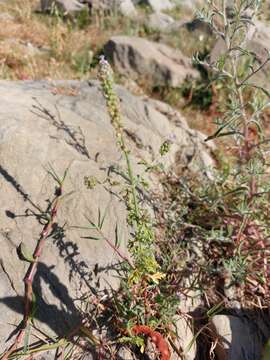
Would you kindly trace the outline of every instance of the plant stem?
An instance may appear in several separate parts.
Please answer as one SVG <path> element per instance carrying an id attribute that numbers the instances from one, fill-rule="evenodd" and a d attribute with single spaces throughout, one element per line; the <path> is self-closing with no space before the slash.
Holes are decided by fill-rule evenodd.
<path id="1" fill-rule="evenodd" d="M 62 195 L 62 191 L 63 181 L 59 186 L 56 193 L 57 193 L 56 197 L 53 202 L 49 215 L 49 219 L 42 231 L 33 254 L 34 261 L 30 265 L 23 280 L 25 285 L 24 304 L 24 315 L 22 323 L 18 334 L 13 344 L 1 357 L 0 360 L 8 360 L 12 354 L 17 348 L 21 342 L 25 334 L 28 325 L 31 319 L 31 314 L 33 302 L 33 282 L 34 276 L 36 272 L 40 257 L 41 257 L 43 249 L 49 236 L 57 214 L 59 203 L 60 198 Z"/>
<path id="2" fill-rule="evenodd" d="M 124 147 L 124 154 L 127 166 L 128 174 L 131 185 L 132 196 L 134 205 L 134 208 L 137 219 L 139 219 L 140 214 L 139 212 L 137 196 L 136 191 L 136 186 L 132 168 L 129 156 L 128 150 Z M 121 138 L 121 139 L 124 144 L 124 139 L 122 135 Z"/>
<path id="3" fill-rule="evenodd" d="M 96 229 L 99 234 L 102 238 L 102 239 L 106 241 L 109 246 L 116 252 L 121 259 L 127 262 L 130 266 L 130 267 L 134 269 L 134 266 L 130 260 L 124 255 L 122 253 L 109 239 L 105 236 L 101 230 L 97 228 L 98 229 Z"/>

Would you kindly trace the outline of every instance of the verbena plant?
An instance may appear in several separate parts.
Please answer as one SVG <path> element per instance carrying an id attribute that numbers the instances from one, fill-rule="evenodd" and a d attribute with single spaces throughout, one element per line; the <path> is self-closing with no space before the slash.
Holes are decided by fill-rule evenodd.
<path id="1" fill-rule="evenodd" d="M 127 193 L 126 199 L 128 214 L 127 222 L 131 229 L 130 238 L 128 242 L 128 248 L 131 259 L 128 263 L 128 268 L 124 267 L 121 275 L 123 280 L 120 290 L 120 301 L 114 298 L 114 304 L 118 320 L 128 336 L 123 337 L 121 341 L 127 341 L 143 347 L 144 341 L 136 335 L 142 334 L 150 336 L 159 349 L 165 360 L 169 354 L 169 350 L 167 344 L 160 334 L 160 333 L 153 330 L 158 329 L 163 332 L 167 330 L 173 320 L 178 303 L 176 297 L 170 296 L 166 290 L 166 286 L 162 286 L 162 280 L 166 278 L 166 273 L 161 272 L 161 268 L 156 259 L 156 249 L 154 225 L 148 213 L 146 208 L 139 205 L 139 193 L 138 188 L 144 185 L 142 175 L 134 174 L 130 156 L 130 151 L 126 144 L 121 117 L 120 102 L 114 88 L 113 72 L 108 62 L 103 57 L 100 62 L 100 69 L 99 78 L 100 78 L 112 125 L 115 131 L 118 145 L 124 156 L 126 167 L 126 171 L 125 176 L 128 180 Z M 167 141 L 161 145 L 160 154 L 162 156 L 169 151 L 169 142 Z M 147 171 L 152 167 L 156 168 L 156 166 L 146 164 Z"/>

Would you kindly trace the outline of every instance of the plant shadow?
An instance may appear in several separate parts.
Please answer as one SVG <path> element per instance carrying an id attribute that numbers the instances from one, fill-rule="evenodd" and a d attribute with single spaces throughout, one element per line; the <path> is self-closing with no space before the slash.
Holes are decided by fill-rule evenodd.
<path id="1" fill-rule="evenodd" d="M 53 272 L 53 267 L 49 267 L 44 263 L 40 262 L 37 267 L 37 271 L 34 277 L 33 286 L 33 291 L 36 298 L 34 315 L 34 319 L 37 320 L 46 325 L 58 336 L 64 336 L 67 332 L 78 324 L 80 320 L 80 315 L 74 304 L 74 302 L 69 293 L 68 289 Z M 23 315 L 24 311 L 24 296 L 13 296 L 0 298 L 0 303 L 4 304 L 12 310 Z M 43 290 L 46 286 L 46 293 L 50 292 L 53 297 L 59 303 L 59 307 L 55 304 L 51 304 L 47 301 Z M 13 334 L 10 334 L 9 338 L 16 333 L 16 329 Z"/>

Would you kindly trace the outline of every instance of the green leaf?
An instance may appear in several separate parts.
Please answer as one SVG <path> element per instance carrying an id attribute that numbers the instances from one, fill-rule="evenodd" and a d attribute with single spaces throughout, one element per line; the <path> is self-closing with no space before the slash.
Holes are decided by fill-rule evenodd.
<path id="1" fill-rule="evenodd" d="M 115 244 L 114 244 L 116 248 L 119 248 L 120 244 L 120 241 L 118 231 L 118 226 L 116 223 L 115 230 Z"/>
<path id="2" fill-rule="evenodd" d="M 106 212 L 105 212 L 103 217 L 101 221 L 100 228 L 100 230 L 103 226 L 106 215 Z"/>
<path id="3" fill-rule="evenodd" d="M 85 230 L 95 230 L 98 228 L 95 226 L 70 226 L 70 228 Z"/>
<path id="4" fill-rule="evenodd" d="M 98 228 L 101 230 L 103 226 L 104 222 L 107 212 L 107 211 L 106 209 L 103 216 L 101 216 L 101 212 L 99 207 L 98 212 Z"/>
<path id="5" fill-rule="evenodd" d="M 51 164 L 49 163 L 48 165 L 48 169 L 45 168 L 49 175 L 51 175 L 54 180 L 60 185 L 61 184 L 61 180 L 60 178 L 55 171 Z"/>
<path id="6" fill-rule="evenodd" d="M 70 165 L 65 169 L 64 174 L 61 181 L 61 186 L 64 182 L 70 167 Z"/>
<path id="7" fill-rule="evenodd" d="M 21 260 L 26 261 L 31 263 L 35 262 L 35 260 L 33 256 L 29 250 L 28 249 L 26 245 L 22 242 L 21 242 L 17 249 L 17 251 L 18 255 Z"/>
<path id="8" fill-rule="evenodd" d="M 218 129 L 214 134 L 207 137 L 204 141 L 206 142 L 213 139 L 220 137 L 232 135 L 236 134 L 236 131 L 232 131 L 221 133 L 221 130 L 223 129 Z"/>
<path id="9" fill-rule="evenodd" d="M 217 66 L 220 71 L 222 71 L 225 65 L 225 58 L 226 60 L 225 53 L 223 56 L 222 54 L 218 60 L 217 65 Z"/>
<path id="10" fill-rule="evenodd" d="M 29 341 L 31 329 L 31 324 L 28 324 L 28 325 L 25 332 L 24 341 L 23 353 L 27 353 L 29 349 Z"/>
<path id="11" fill-rule="evenodd" d="M 98 228 L 98 226 L 92 221 L 87 217 L 85 215 L 85 217 L 90 224 L 91 224 L 92 228 L 97 230 Z"/>
<path id="12" fill-rule="evenodd" d="M 91 236 L 86 236 L 84 237 L 80 237 L 83 239 L 95 240 L 99 240 L 102 238 Z"/>
<path id="13" fill-rule="evenodd" d="M 207 311 L 207 316 L 210 318 L 215 315 L 219 313 L 219 312 L 223 310 L 223 306 L 222 306 L 224 303 L 224 301 L 221 301 L 221 302 L 212 307 L 211 309 Z"/>

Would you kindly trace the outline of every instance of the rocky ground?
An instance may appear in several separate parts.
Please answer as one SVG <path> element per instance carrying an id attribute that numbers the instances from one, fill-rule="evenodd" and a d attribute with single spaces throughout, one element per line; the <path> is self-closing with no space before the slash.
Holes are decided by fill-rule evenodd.
<path id="1" fill-rule="evenodd" d="M 17 248 L 22 243 L 33 248 L 43 220 L 35 215 L 46 208 L 54 188 L 47 171 L 49 165 L 61 172 L 69 168 L 65 191 L 67 195 L 61 207 L 58 222 L 59 232 L 46 247 L 35 278 L 35 291 L 39 294 L 38 305 L 41 310 L 35 320 L 38 330 L 33 330 L 32 339 L 65 335 L 76 324 L 85 305 L 84 294 L 103 292 L 110 286 L 117 288 L 118 282 L 114 272 L 118 257 L 105 242 L 89 242 L 83 230 L 72 226 L 85 226 L 86 218 L 98 218 L 98 209 L 106 207 L 105 237 L 114 232 L 116 222 L 121 230 L 121 249 L 127 255 L 126 209 L 118 194 L 125 181 L 119 172 L 123 161 L 116 144 L 99 83 L 96 79 L 99 55 L 104 54 L 114 67 L 123 116 L 124 126 L 136 170 L 141 173 L 140 160 L 150 161 L 159 156 L 159 148 L 164 141 L 169 139 L 173 146 L 164 160 L 165 169 L 174 169 L 178 176 L 210 177 L 218 158 L 219 146 L 226 150 L 226 144 L 221 142 L 208 145 L 204 141 L 206 135 L 212 133 L 212 121 L 217 111 L 215 101 L 218 96 L 214 88 L 209 92 L 200 71 L 193 66 L 191 56 L 195 50 L 208 53 L 212 59 L 222 52 L 223 44 L 216 41 L 209 27 L 194 18 L 195 9 L 203 5 L 203 1 L 167 0 L 124 1 L 59 0 L 53 5 L 51 0 L 0 0 L 0 181 L 1 201 L 0 224 L 0 351 L 4 350 L 12 341 L 15 327 L 22 320 L 23 286 L 22 277 L 27 267 L 26 263 L 18 261 Z M 241 308 L 240 302 L 234 302 L 231 310 L 213 316 L 206 329 L 218 340 L 208 358 L 222 360 L 260 360 L 263 345 L 270 334 L 268 320 L 262 313 Z M 187 293 L 182 299 L 179 313 L 187 316 L 177 318 L 177 351 L 172 351 L 172 359 L 198 360 L 206 358 L 202 349 L 207 336 L 196 342 L 196 326 L 190 320 L 202 307 L 201 301 Z M 264 61 L 270 49 L 270 27 L 268 23 L 269 3 L 265 2 L 265 11 L 257 22 L 249 36 L 249 47 Z M 258 83 L 268 86 L 269 72 L 268 67 L 257 79 Z M 148 180 L 155 191 L 160 190 L 158 176 L 151 174 Z M 128 352 L 118 352 L 117 359 L 130 359 Z M 54 359 L 50 352 L 36 359 Z M 93 354 L 83 358 L 96 358 Z"/>

